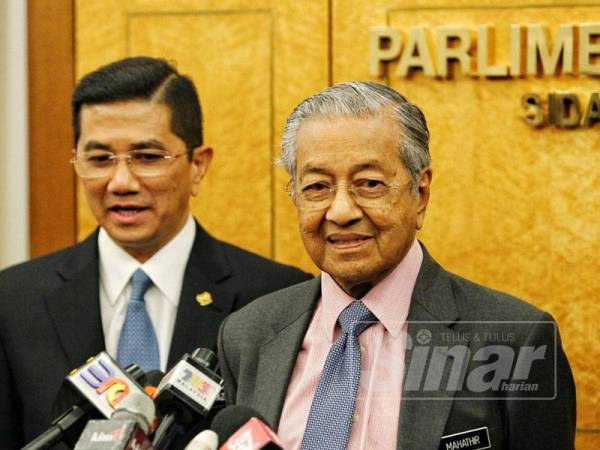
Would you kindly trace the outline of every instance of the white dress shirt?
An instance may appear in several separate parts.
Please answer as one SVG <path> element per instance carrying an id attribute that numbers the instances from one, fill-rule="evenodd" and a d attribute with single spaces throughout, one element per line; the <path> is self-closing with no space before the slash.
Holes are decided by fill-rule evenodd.
<path id="1" fill-rule="evenodd" d="M 113 241 L 105 230 L 101 228 L 98 237 L 99 256 L 100 308 L 106 350 L 112 357 L 116 358 L 119 339 L 126 313 L 127 305 L 131 292 L 130 278 L 139 267 L 149 276 L 153 283 L 146 293 L 145 300 L 147 309 L 156 333 L 160 354 L 160 370 L 166 371 L 168 358 L 183 281 L 185 270 L 195 237 L 195 222 L 190 216 L 181 231 L 169 242 L 143 264 L 127 253 Z"/>

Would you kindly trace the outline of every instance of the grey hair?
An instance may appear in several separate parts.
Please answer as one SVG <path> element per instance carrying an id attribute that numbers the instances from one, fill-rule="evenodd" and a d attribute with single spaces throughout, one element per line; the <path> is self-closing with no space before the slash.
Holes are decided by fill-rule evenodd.
<path id="1" fill-rule="evenodd" d="M 429 133 L 424 115 L 420 109 L 394 90 L 384 85 L 374 82 L 348 82 L 333 85 L 302 101 L 293 111 L 287 119 L 282 139 L 281 148 L 282 152 L 276 163 L 284 167 L 290 176 L 292 186 L 296 181 L 296 143 L 298 130 L 304 120 L 317 117 L 353 117 L 360 118 L 377 116 L 390 111 L 392 117 L 398 124 L 402 133 L 403 137 L 399 143 L 399 156 L 409 173 L 411 180 L 411 187 L 414 194 L 418 191 L 418 178 L 421 170 L 429 166 L 431 162 L 431 157 L 429 151 Z"/>

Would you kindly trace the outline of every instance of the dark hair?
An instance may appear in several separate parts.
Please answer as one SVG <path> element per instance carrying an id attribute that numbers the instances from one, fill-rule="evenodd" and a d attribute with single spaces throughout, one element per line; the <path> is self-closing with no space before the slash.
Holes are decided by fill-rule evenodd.
<path id="1" fill-rule="evenodd" d="M 184 141 L 189 151 L 203 144 L 202 127 L 202 113 L 196 88 L 190 78 L 179 74 L 175 68 L 163 59 L 147 57 L 129 57 L 101 67 L 83 77 L 76 86 L 72 98 L 72 104 L 74 139 L 75 147 L 80 137 L 80 115 L 82 106 L 89 104 L 100 104 L 126 100 L 147 100 L 167 105 L 171 112 L 171 131 Z"/>

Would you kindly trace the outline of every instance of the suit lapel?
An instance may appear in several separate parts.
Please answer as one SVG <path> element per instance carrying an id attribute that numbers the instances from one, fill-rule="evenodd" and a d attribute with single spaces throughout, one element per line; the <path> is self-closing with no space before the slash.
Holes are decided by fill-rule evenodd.
<path id="1" fill-rule="evenodd" d="M 260 348 L 253 403 L 264 415 L 266 420 L 277 430 L 287 390 L 303 340 L 311 320 L 315 304 L 320 295 L 320 276 L 309 282 L 306 289 L 300 298 L 288 299 L 281 299 L 279 310 L 273 314 L 271 324 L 273 339 L 268 342 Z"/>
<path id="2" fill-rule="evenodd" d="M 409 314 L 407 319 L 409 340 L 412 344 L 412 350 L 407 343 L 405 372 L 398 430 L 397 449 L 437 449 L 453 403 L 453 393 L 446 388 L 452 369 L 452 356 L 446 354 L 443 348 L 448 346 L 443 337 L 445 333 L 451 332 L 453 324 L 458 320 L 458 312 L 455 304 L 449 279 L 445 272 L 429 255 L 423 246 L 424 259 L 414 288 Z M 419 368 L 417 351 L 428 350 L 426 361 L 430 363 L 425 366 L 425 371 Z M 431 364 L 431 360 L 444 361 L 448 358 L 447 364 Z M 423 389 L 425 384 L 429 384 L 429 389 Z"/>
<path id="3" fill-rule="evenodd" d="M 231 275 L 231 269 L 220 243 L 211 237 L 196 223 L 196 236 L 185 271 L 182 289 L 168 361 L 168 368 L 172 367 L 184 353 L 188 353 L 199 347 L 214 349 L 219 326 L 222 321 L 231 311 L 234 305 L 236 293 L 228 289 L 226 285 L 221 282 Z M 211 297 L 213 303 L 203 306 L 195 299 L 200 295 L 205 298 Z"/>
<path id="4" fill-rule="evenodd" d="M 414 345 L 420 345 L 416 338 L 418 332 L 425 327 L 432 333 L 427 346 L 431 349 L 437 349 L 436 354 L 441 359 L 448 358 L 448 362 L 435 371 L 423 373 L 423 383 L 430 376 L 430 381 L 441 388 L 430 391 L 428 400 L 416 399 L 424 396 L 422 391 L 407 391 L 405 385 L 399 420 L 397 449 L 438 448 L 452 404 L 451 392 L 444 390 L 451 375 L 452 363 L 451 356 L 438 349 L 448 345 L 443 340 L 443 334 L 451 331 L 453 325 L 459 318 L 448 276 L 445 272 L 429 255 L 423 246 L 424 258 L 414 289 L 408 319 L 408 334 L 412 336 Z M 253 403 L 264 415 L 266 420 L 277 430 L 289 383 L 303 339 L 310 323 L 315 304 L 320 295 L 320 278 L 314 278 L 300 299 L 282 299 L 280 310 L 272 315 L 272 339 L 260 348 Z M 407 350 L 405 370 L 409 370 L 410 356 Z M 428 322 L 423 324 L 413 322 Z"/>
<path id="5" fill-rule="evenodd" d="M 65 254 L 64 258 L 57 268 L 57 275 L 63 281 L 58 288 L 46 295 L 46 303 L 49 314 L 71 367 L 77 367 L 90 357 L 95 355 L 104 349 L 104 339 L 101 322 L 99 302 L 99 286 L 97 236 L 96 232 Z"/>
<path id="6" fill-rule="evenodd" d="M 183 285 L 169 357 L 168 367 L 172 366 L 185 352 L 189 352 L 201 346 L 213 349 L 219 325 L 232 308 L 235 300 L 235 294 L 218 283 L 230 275 L 231 270 L 219 242 L 209 236 L 200 226 L 196 225 L 196 235 L 185 272 Z M 65 353 L 72 367 L 79 366 L 88 358 L 105 349 L 100 310 L 97 232 L 67 253 L 57 268 L 57 273 L 62 282 L 58 288 L 46 296 L 47 307 Z M 195 297 L 202 292 L 210 293 L 215 303 L 201 307 Z"/>

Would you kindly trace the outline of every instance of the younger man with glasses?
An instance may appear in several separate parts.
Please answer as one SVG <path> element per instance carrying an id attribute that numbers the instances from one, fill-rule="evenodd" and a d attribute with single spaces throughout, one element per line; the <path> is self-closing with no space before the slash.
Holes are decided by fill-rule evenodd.
<path id="1" fill-rule="evenodd" d="M 82 243 L 0 273 L 0 440 L 2 449 L 14 449 L 31 440 L 51 425 L 51 406 L 65 375 L 105 348 L 123 366 L 136 362 L 146 370 L 170 368 L 182 354 L 198 347 L 214 348 L 218 327 L 226 315 L 259 296 L 307 279 L 308 275 L 296 269 L 278 264 L 210 237 L 190 215 L 189 199 L 198 193 L 201 181 L 210 166 L 213 150 L 203 143 L 200 104 L 192 81 L 161 59 L 138 57 L 116 61 L 83 77 L 73 93 L 73 125 L 75 141 L 72 162 L 81 180 L 87 202 L 101 227 Z"/>

